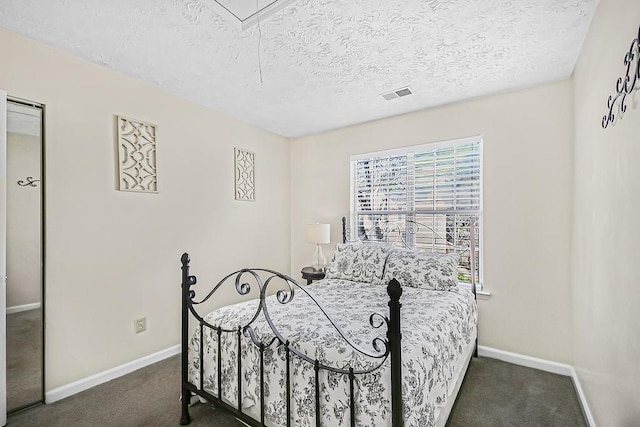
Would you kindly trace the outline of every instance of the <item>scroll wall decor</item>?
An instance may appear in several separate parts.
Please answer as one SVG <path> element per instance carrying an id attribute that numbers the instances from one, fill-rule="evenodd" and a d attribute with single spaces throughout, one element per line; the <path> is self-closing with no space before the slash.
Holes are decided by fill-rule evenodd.
<path id="1" fill-rule="evenodd" d="M 235 199 L 245 201 L 255 201 L 255 153 L 238 148 L 234 148 L 235 160 Z"/>
<path id="2" fill-rule="evenodd" d="M 24 180 L 18 180 L 17 183 L 20 186 L 24 186 L 22 187 L 28 186 L 33 187 L 37 187 L 37 183 L 40 182 L 40 179 L 34 179 L 33 177 L 29 176 Z"/>
<path id="3" fill-rule="evenodd" d="M 157 193 L 156 145 L 156 125 L 120 116 L 117 116 L 118 128 L 119 176 L 119 190 L 126 191 Z"/>
<path id="4" fill-rule="evenodd" d="M 639 27 L 638 35 L 631 43 L 629 51 L 625 54 L 624 61 L 626 68 L 626 75 L 617 79 L 616 88 L 617 94 L 609 96 L 607 104 L 608 112 L 602 119 L 602 127 L 606 129 L 609 124 L 614 122 L 616 118 L 614 111 L 618 103 L 621 114 L 626 113 L 626 97 L 635 90 L 638 89 L 636 86 L 640 80 L 640 29 Z"/>

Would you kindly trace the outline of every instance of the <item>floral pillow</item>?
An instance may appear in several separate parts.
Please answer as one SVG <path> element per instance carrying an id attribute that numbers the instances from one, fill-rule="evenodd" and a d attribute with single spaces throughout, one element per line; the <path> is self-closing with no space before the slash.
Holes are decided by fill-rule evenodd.
<path id="1" fill-rule="evenodd" d="M 385 263 L 390 252 L 391 248 L 387 246 L 362 244 L 338 244 L 326 272 L 325 278 L 329 278 L 346 280 L 376 284 L 383 284 L 383 278 Z"/>
<path id="2" fill-rule="evenodd" d="M 425 289 L 444 291 L 458 291 L 458 254 L 448 254 L 428 253 L 405 250 L 396 250 L 389 255 L 383 279 L 383 282 L 387 282 L 394 278 L 398 280 L 401 285 Z"/>

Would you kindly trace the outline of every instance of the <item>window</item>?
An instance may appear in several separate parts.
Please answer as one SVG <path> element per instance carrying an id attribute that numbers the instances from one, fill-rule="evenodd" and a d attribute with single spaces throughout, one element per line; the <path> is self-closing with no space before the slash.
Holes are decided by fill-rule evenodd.
<path id="1" fill-rule="evenodd" d="M 467 248 L 460 258 L 459 277 L 460 282 L 471 283 L 471 270 L 468 253 L 470 245 L 470 224 L 476 219 L 474 233 L 477 244 L 475 259 L 478 267 L 475 273 L 476 283 L 481 284 L 481 235 L 482 180 L 481 161 L 482 141 L 480 137 L 473 137 L 439 143 L 430 144 L 389 151 L 364 154 L 351 157 L 351 239 L 383 241 L 401 246 L 406 245 L 415 249 L 427 248 L 432 252 L 460 252 L 460 248 Z"/>

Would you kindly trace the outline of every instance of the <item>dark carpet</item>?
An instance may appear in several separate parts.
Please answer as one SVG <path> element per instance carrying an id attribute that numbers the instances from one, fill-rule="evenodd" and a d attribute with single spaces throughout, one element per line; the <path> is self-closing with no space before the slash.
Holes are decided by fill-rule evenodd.
<path id="1" fill-rule="evenodd" d="M 41 400 L 42 396 L 41 387 L 42 342 L 41 309 L 34 309 L 7 315 L 7 330 L 6 334 L 7 352 L 7 407 L 10 411 Z"/>
<path id="2" fill-rule="evenodd" d="M 492 359 L 473 359 L 448 423 L 448 427 L 467 426 L 564 426 L 585 426 L 576 395 L 570 378 L 518 366 Z M 10 416 L 8 426 L 48 426 L 52 427 L 73 426 L 179 426 L 180 404 L 178 399 L 180 386 L 180 360 L 177 356 L 155 364 L 50 405 L 44 405 Z M 225 412 L 214 408 L 209 404 L 197 404 L 191 407 L 192 427 L 211 426 L 222 427 L 243 425 Z"/>
<path id="3" fill-rule="evenodd" d="M 571 378 L 504 362 L 493 359 L 480 357 L 472 360 L 447 424 L 448 427 L 460 427 L 464 426 L 483 427 L 509 426 L 526 427 L 551 426 L 571 427 L 586 426 L 579 402 Z"/>

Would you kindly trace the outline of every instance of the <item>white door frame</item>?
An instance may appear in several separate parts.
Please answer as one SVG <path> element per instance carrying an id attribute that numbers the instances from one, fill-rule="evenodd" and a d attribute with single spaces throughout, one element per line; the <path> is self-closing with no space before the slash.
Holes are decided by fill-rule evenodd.
<path id="1" fill-rule="evenodd" d="M 6 425 L 6 415 L 7 411 L 6 402 L 6 142 L 7 130 L 6 126 L 7 114 L 6 92 L 0 90 L 0 426 Z"/>

